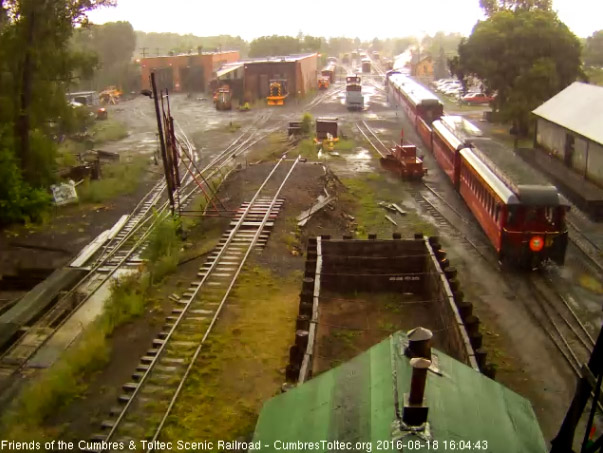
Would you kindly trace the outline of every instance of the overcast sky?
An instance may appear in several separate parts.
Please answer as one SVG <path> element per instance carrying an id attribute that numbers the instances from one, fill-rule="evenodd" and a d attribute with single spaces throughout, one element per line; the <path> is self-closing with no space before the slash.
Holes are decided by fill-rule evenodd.
<path id="1" fill-rule="evenodd" d="M 247 40 L 266 35 L 296 35 L 300 31 L 305 34 L 317 36 L 343 36 L 358 37 L 364 40 L 402 36 L 432 34 L 437 31 L 456 32 L 469 35 L 476 22 L 483 17 L 478 0 L 409 0 L 361 2 L 357 0 L 238 0 L 216 1 L 194 0 L 118 0 L 118 6 L 113 8 L 102 8 L 89 13 L 90 21 L 98 23 L 123 20 L 130 22 L 136 31 L 190 33 L 200 36 L 209 36 L 223 34 L 238 35 Z M 560 18 L 577 36 L 586 37 L 603 27 L 603 0 L 553 0 L 553 6 Z M 356 7 L 361 4 L 370 6 Z"/>

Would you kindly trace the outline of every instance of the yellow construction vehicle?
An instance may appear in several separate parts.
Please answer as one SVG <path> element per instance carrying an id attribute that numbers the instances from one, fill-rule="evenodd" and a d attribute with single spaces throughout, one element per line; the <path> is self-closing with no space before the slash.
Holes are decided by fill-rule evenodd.
<path id="1" fill-rule="evenodd" d="M 108 104 L 116 104 L 119 102 L 120 98 L 123 93 L 119 90 L 114 87 L 115 86 L 111 86 L 99 93 L 99 97 L 103 103 Z"/>
<path id="2" fill-rule="evenodd" d="M 282 79 L 275 79 L 270 81 L 269 90 L 269 94 L 267 97 L 267 105 L 275 106 L 276 105 L 284 105 L 284 99 L 288 96 L 287 85 L 287 81 Z"/>

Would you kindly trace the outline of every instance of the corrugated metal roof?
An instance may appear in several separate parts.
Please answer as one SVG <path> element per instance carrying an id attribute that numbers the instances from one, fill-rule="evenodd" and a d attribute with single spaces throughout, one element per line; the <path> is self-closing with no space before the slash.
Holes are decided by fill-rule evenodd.
<path id="1" fill-rule="evenodd" d="M 317 53 L 308 53 L 304 54 L 300 54 L 281 56 L 273 56 L 267 57 L 251 58 L 243 60 L 244 64 L 265 63 L 293 62 L 302 60 L 313 56 L 317 56 Z"/>
<path id="2" fill-rule="evenodd" d="M 422 442 L 423 450 L 428 451 L 425 442 L 418 436 L 400 432 L 396 414 L 396 403 L 403 409 L 405 395 L 409 390 L 412 371 L 407 358 L 403 354 L 405 335 L 398 332 L 356 358 L 266 402 L 261 412 L 254 435 L 254 442 L 260 441 L 263 451 L 291 450 L 298 451 L 309 451 L 308 442 L 319 452 L 338 450 L 320 443 L 326 441 L 352 442 L 347 451 L 375 451 L 379 450 L 397 452 L 396 444 L 392 444 L 391 440 L 402 438 L 403 442 Z M 429 408 L 428 421 L 430 425 L 431 441 L 439 441 L 439 451 L 455 449 L 443 444 L 454 440 L 459 450 L 459 441 L 470 441 L 474 451 L 476 441 L 487 441 L 487 447 L 481 450 L 493 453 L 521 452 L 526 453 L 544 453 L 546 449 L 543 437 L 531 405 L 526 399 L 441 352 L 434 350 L 441 374 L 428 373 L 426 389 L 426 403 Z M 372 442 L 372 449 L 359 447 L 357 442 Z"/>
<path id="3" fill-rule="evenodd" d="M 566 88 L 533 111 L 534 114 L 585 137 L 599 144 L 603 144 L 603 110 L 603 87 L 579 82 L 575 82 Z"/>
<path id="4" fill-rule="evenodd" d="M 216 77 L 219 78 L 226 74 L 227 74 L 238 69 L 243 66 L 243 63 L 239 62 L 235 62 L 237 63 L 228 63 L 222 66 L 216 73 Z"/>

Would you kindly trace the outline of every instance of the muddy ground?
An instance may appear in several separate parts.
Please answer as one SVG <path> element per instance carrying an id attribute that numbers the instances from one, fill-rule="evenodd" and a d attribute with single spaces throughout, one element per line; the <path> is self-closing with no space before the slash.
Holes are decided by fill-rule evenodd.
<path id="1" fill-rule="evenodd" d="M 531 301 L 521 289 L 510 286 L 503 272 L 486 264 L 478 253 L 457 240 L 451 229 L 441 225 L 418 205 L 412 195 L 413 187 L 380 169 L 377 157 L 355 128 L 355 122 L 364 120 L 377 131 L 384 142 L 397 141 L 403 128 L 405 139 L 419 145 L 429 171 L 425 181 L 445 197 L 463 217 L 467 226 L 479 235 L 479 227 L 418 137 L 400 109 L 389 106 L 379 78 L 365 82 L 366 108 L 364 112 L 346 112 L 339 82 L 333 85 L 322 102 L 308 110 L 316 116 L 338 117 L 342 132 L 355 142 L 353 148 L 311 157 L 295 171 L 282 196 L 286 200 L 265 250 L 252 259 L 217 325 L 214 337 L 174 412 L 174 422 L 168 426 L 164 436 L 171 439 L 200 436 L 219 438 L 249 437 L 263 401 L 279 391 L 293 338 L 306 238 L 327 233 L 337 238 L 349 233 L 364 237 L 371 232 L 385 238 L 398 231 L 407 237 L 418 231 L 440 236 L 451 261 L 457 269 L 466 299 L 471 300 L 480 319 L 490 360 L 497 365 L 497 380 L 531 400 L 547 441 L 554 436 L 566 411 L 576 379 L 529 309 Z M 153 301 L 146 315 L 114 332 L 112 361 L 106 369 L 92 378 L 84 395 L 60 413 L 49 428 L 70 438 L 83 438 L 97 431 L 120 391 L 172 307 L 167 296 L 182 291 L 204 261 L 206 254 L 230 222 L 227 216 L 199 219 L 191 212 L 184 264 L 153 293 Z M 238 130 L 269 114 L 262 128 L 277 127 L 284 131 L 286 121 L 298 119 L 313 97 L 291 102 L 283 108 L 260 108 L 247 113 L 215 111 L 209 102 L 172 95 L 172 111 L 179 129 L 195 144 L 199 158 L 209 159 L 237 137 Z M 47 228 L 32 232 L 17 228 L 19 240 L 53 245 L 68 250 L 53 257 L 53 265 L 65 262 L 89 240 L 111 225 L 134 204 L 145 189 L 142 185 L 140 192 L 112 203 L 113 208 L 94 211 L 82 206 L 61 209 Z M 291 147 L 284 136 L 276 133 L 259 143 L 245 156 L 239 156 L 240 170 L 232 174 L 218 194 L 230 211 L 251 196 L 282 151 Z M 126 139 L 104 146 L 109 151 L 132 150 L 149 155 L 156 151 L 154 113 L 147 98 L 138 98 L 109 108 L 110 116 L 127 124 L 130 134 Z M 306 226 L 298 230 L 295 217 L 312 206 L 325 189 L 337 199 L 311 219 Z M 361 351 L 344 332 L 339 337 L 341 345 L 327 354 L 329 366 Z M 408 211 L 406 216 L 396 215 L 397 226 L 388 221 L 378 201 L 395 202 Z M 381 333 L 357 344 L 367 347 L 382 338 L 381 331 L 415 326 L 394 323 L 377 330 Z M 584 271 L 575 267 L 571 258 L 566 274 L 576 283 Z M 483 109 L 462 109 L 461 114 L 478 117 Z M 13 229 L 3 232 L 0 247 L 6 247 Z M 596 292 L 592 287 L 581 289 L 594 299 Z M 18 254 L 6 261 L 14 263 L 21 259 Z"/>

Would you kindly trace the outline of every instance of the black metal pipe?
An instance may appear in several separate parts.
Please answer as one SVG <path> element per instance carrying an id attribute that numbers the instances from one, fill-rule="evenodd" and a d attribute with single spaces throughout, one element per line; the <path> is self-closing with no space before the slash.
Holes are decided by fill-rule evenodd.
<path id="1" fill-rule="evenodd" d="M 158 130 L 163 163 L 169 198 L 172 215 L 174 214 L 174 208 L 173 187 L 168 166 L 167 154 L 165 145 L 164 136 L 159 106 L 159 102 L 155 78 L 155 73 L 152 71 L 150 76 L 156 113 Z"/>

